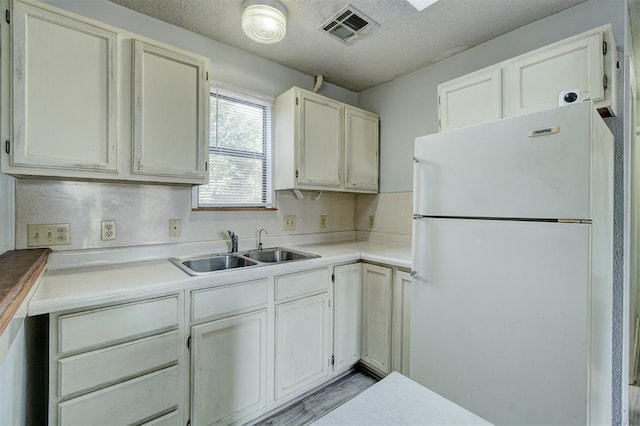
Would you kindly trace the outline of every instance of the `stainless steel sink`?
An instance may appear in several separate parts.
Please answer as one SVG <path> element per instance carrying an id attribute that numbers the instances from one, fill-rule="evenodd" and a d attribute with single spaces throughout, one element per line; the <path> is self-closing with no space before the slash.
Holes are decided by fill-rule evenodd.
<path id="1" fill-rule="evenodd" d="M 190 275 L 202 275 L 220 271 L 242 268 L 258 266 L 269 264 L 316 258 L 321 256 L 279 247 L 261 249 L 257 249 L 235 253 L 225 253 L 205 255 L 187 258 L 171 258 L 168 260 Z"/>
<path id="2" fill-rule="evenodd" d="M 307 253 L 295 251 L 288 249 L 276 247 L 277 248 L 269 248 L 261 250 L 251 250 L 243 253 L 243 255 L 251 259 L 261 262 L 272 263 L 285 262 L 294 260 L 298 260 L 314 258 L 319 256 Z"/>
<path id="3" fill-rule="evenodd" d="M 259 265 L 258 262 L 236 254 L 217 254 L 194 258 L 182 259 L 174 258 L 168 259 L 181 269 L 191 275 L 199 275 L 213 272 Z"/>

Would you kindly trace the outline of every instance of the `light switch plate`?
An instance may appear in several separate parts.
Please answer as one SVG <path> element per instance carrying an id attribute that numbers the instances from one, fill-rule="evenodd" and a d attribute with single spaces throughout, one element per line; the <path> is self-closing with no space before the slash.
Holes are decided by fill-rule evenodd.
<path id="1" fill-rule="evenodd" d="M 27 247 L 45 247 L 59 245 L 67 245 L 71 244 L 71 233 L 70 224 L 27 224 Z"/>
<path id="2" fill-rule="evenodd" d="M 296 228 L 296 216 L 294 215 L 284 215 L 283 218 L 283 230 L 295 230 Z"/>

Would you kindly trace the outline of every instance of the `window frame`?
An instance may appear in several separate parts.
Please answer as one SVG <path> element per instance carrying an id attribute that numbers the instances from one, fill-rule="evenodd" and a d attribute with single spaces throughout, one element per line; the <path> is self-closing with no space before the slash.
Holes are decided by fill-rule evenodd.
<path id="1" fill-rule="evenodd" d="M 199 190 L 202 185 L 194 186 L 192 192 L 192 210 L 211 211 L 240 211 L 244 210 L 255 211 L 270 211 L 275 210 L 275 192 L 273 188 L 273 177 L 274 171 L 273 164 L 274 112 L 275 98 L 266 95 L 250 92 L 246 90 L 217 82 L 211 82 L 209 96 L 209 103 L 212 96 L 219 96 L 266 107 L 266 125 L 265 134 L 267 138 L 264 149 L 266 178 L 264 192 L 266 199 L 264 203 L 253 204 L 244 204 L 240 203 L 227 205 L 205 204 L 200 205 Z M 206 155 L 208 167 L 212 167 L 209 160 L 210 154 L 216 150 L 224 155 L 225 150 L 231 154 L 235 152 L 246 158 L 259 158 L 263 156 L 248 151 L 246 156 L 241 154 L 246 151 L 227 149 L 220 149 L 212 148 L 210 144 L 211 139 L 209 135 Z M 209 114 L 209 120 L 215 112 L 212 108 Z"/>

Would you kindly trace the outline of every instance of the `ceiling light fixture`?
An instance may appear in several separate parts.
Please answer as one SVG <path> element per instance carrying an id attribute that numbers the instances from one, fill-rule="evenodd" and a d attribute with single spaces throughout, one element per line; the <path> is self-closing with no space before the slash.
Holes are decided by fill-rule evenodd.
<path id="1" fill-rule="evenodd" d="M 257 42 L 265 44 L 273 44 L 282 40 L 286 33 L 286 27 L 287 9 L 278 0 L 245 0 L 242 4 L 243 11 L 242 16 L 242 26 L 243 30 L 248 37 Z"/>
<path id="2" fill-rule="evenodd" d="M 431 5 L 437 2 L 439 0 L 407 0 L 413 7 L 419 11 L 421 11 L 425 9 Z"/>

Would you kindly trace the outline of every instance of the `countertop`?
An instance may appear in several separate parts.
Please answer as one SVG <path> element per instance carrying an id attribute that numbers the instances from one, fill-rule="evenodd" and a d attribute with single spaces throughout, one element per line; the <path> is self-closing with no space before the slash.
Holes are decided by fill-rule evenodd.
<path id="1" fill-rule="evenodd" d="M 294 272 L 301 268 L 308 269 L 362 260 L 395 266 L 407 269 L 411 267 L 410 257 L 411 249 L 405 246 L 359 241 L 326 243 L 292 246 L 290 248 L 319 255 L 319 258 L 217 272 L 208 275 L 196 276 L 189 276 L 166 259 L 86 267 L 52 270 L 47 271 L 43 281 L 29 302 L 28 314 L 32 316 L 97 305 L 107 303 L 114 303 L 131 299 L 149 297 L 186 289 L 222 285 L 255 279 L 269 275 L 276 275 Z"/>
<path id="2" fill-rule="evenodd" d="M 339 425 L 440 425 L 492 425 L 489 422 L 397 372 L 393 372 L 382 380 L 367 389 L 357 396 L 331 412 L 312 424 L 320 426 Z"/>
<path id="3" fill-rule="evenodd" d="M 48 249 L 32 249 L 30 250 L 22 250 L 8 251 L 0 256 L 0 335 L 1 335 L 13 317 L 16 311 L 21 304 L 40 275 L 44 271 L 50 250 Z"/>

